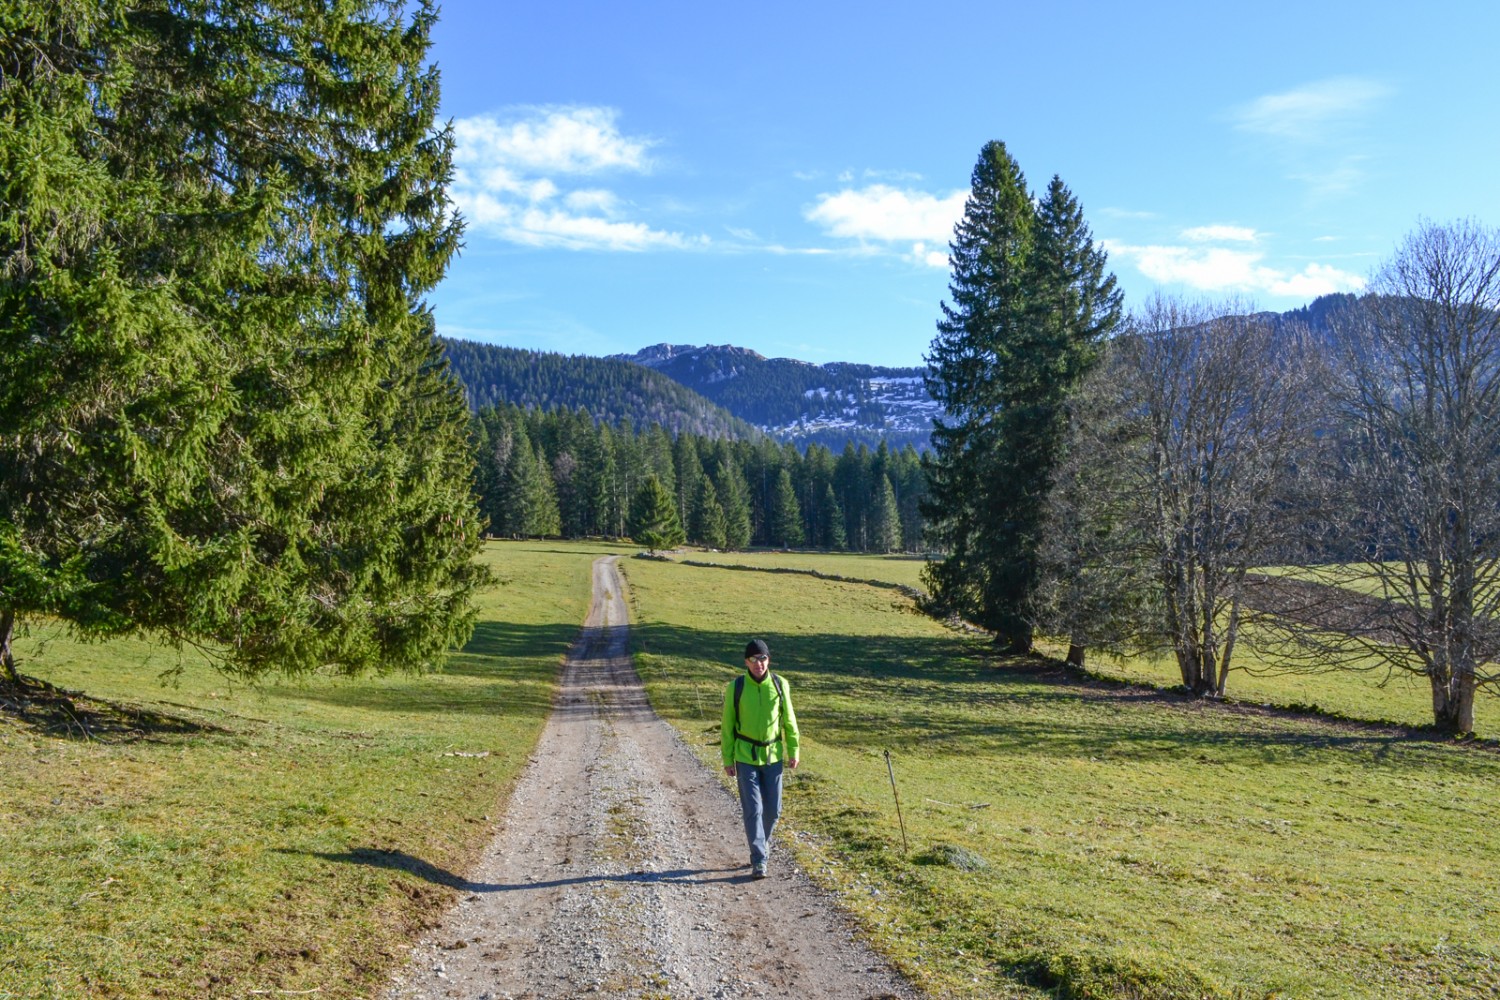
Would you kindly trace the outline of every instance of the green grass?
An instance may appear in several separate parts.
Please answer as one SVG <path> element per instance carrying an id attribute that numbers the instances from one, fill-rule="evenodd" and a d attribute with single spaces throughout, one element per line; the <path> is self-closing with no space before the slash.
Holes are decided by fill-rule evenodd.
<path id="1" fill-rule="evenodd" d="M 1102 682 L 1080 682 L 1058 671 L 992 657 L 986 643 L 941 628 L 889 590 L 811 578 L 626 559 L 637 628 L 638 663 L 655 705 L 709 761 L 716 757 L 718 702 L 748 635 L 765 636 L 777 668 L 793 683 L 807 763 L 788 783 L 789 839 L 816 877 L 840 892 L 873 941 L 921 984 L 941 995 L 960 997 L 1490 997 L 1500 990 L 1500 831 L 1491 820 L 1500 753 L 1321 719 L 1185 702 L 1174 694 Z M 912 850 L 904 855 L 885 762 L 892 754 Z"/>
<path id="2" fill-rule="evenodd" d="M 291 991 L 324 998 L 374 997 L 406 941 L 453 899 L 463 872 L 485 842 L 549 710 L 557 664 L 588 610 L 591 560 L 609 546 L 491 543 L 483 554 L 503 584 L 481 596 L 481 621 L 471 644 L 439 674 L 346 681 L 324 677 L 252 688 L 231 684 L 201 659 L 134 640 L 84 646 L 44 627 L 17 645 L 24 672 L 88 696 L 75 704 L 94 711 L 87 733 L 67 715 L 0 713 L 0 998 L 153 997 L 244 997 L 255 991 Z M 182 672 L 165 688 L 160 674 L 178 666 Z"/>
<path id="3" fill-rule="evenodd" d="M 1393 674 L 1370 658 L 1365 670 L 1313 670 L 1308 663 L 1257 653 L 1247 641 L 1237 647 L 1226 693 L 1232 699 L 1261 704 L 1308 707 L 1353 718 L 1386 721 L 1415 727 L 1432 724 L 1430 687 L 1422 677 L 1404 673 Z M 922 590 L 919 574 L 925 562 L 920 557 L 764 551 L 719 553 L 691 551 L 677 557 L 678 561 L 777 571 L 777 575 L 797 573 L 849 580 L 865 580 Z M 1090 652 L 1089 670 L 1107 678 L 1171 688 L 1182 683 L 1175 661 L 1167 657 L 1107 657 Z M 1500 735 L 1500 699 L 1481 691 L 1475 706 L 1476 733 L 1488 737 Z M 1335 583 L 1337 567 L 1313 568 L 1273 567 L 1261 572 Z M 1062 646 L 1041 642 L 1044 651 L 1060 657 L 1065 651 Z"/>

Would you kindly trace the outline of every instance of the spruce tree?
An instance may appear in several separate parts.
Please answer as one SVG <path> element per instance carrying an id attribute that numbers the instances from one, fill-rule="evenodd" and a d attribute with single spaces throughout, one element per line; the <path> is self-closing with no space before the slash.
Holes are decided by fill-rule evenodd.
<path id="1" fill-rule="evenodd" d="M 825 486 L 824 507 L 827 515 L 824 527 L 825 533 L 822 539 L 823 546 L 833 551 L 843 551 L 847 549 L 847 540 L 844 527 L 845 517 L 831 483 Z"/>
<path id="2" fill-rule="evenodd" d="M 672 459 L 675 472 L 676 496 L 680 517 L 684 525 L 693 524 L 695 517 L 695 505 L 700 492 L 700 484 L 703 477 L 703 468 L 694 437 L 683 432 L 674 439 L 672 447 Z"/>
<path id="3" fill-rule="evenodd" d="M 684 542 L 684 533 L 672 494 L 662 483 L 653 472 L 646 475 L 633 502 L 630 534 L 635 541 L 646 546 L 650 552 L 676 547 Z"/>
<path id="4" fill-rule="evenodd" d="M 478 532 L 461 394 L 437 354 L 420 298 L 440 280 L 461 233 L 443 194 L 451 166 L 452 134 L 436 126 L 437 72 L 425 62 L 434 9 L 359 0 L 328 9 L 233 0 L 208 0 L 129 12 L 116 5 L 13 3 L 0 38 L 0 458 L 0 619 L 55 614 L 92 636 L 142 630 L 215 648 L 231 672 L 421 667 L 468 634 Z"/>
<path id="5" fill-rule="evenodd" d="M 1032 603 L 1040 579 L 1039 556 L 1051 478 L 1066 442 L 1066 399 L 1089 369 L 1101 340 L 1119 323 L 1120 302 L 1102 250 L 1095 248 L 1076 201 L 1057 177 L 1040 203 L 1034 205 L 1019 167 L 999 141 L 985 145 L 973 175 L 971 192 L 952 244 L 951 306 L 946 302 L 929 358 L 928 389 L 947 411 L 935 424 L 933 453 L 927 465 L 929 497 L 922 510 L 929 524 L 929 541 L 945 555 L 926 569 L 925 578 L 938 603 L 993 631 L 1012 652 L 1027 652 L 1032 644 Z"/>
<path id="6" fill-rule="evenodd" d="M 998 639 L 1020 645 L 1030 634 L 1011 597 L 1014 589 L 1004 572 L 1011 553 L 1005 550 L 1016 525 L 1005 521 L 1006 468 L 1001 459 L 1000 417 L 1005 401 L 999 371 L 1009 366 L 1014 346 L 1023 339 L 1026 323 L 1026 264 L 1033 244 L 1034 214 L 1023 174 L 1001 142 L 986 143 L 971 177 L 971 191 L 950 247 L 952 304 L 945 302 L 928 359 L 927 389 L 945 409 L 945 416 L 934 421 L 933 450 L 928 465 L 930 502 L 925 510 L 931 543 L 945 558 L 927 565 L 923 576 L 937 604 L 997 633 Z"/>
<path id="7" fill-rule="evenodd" d="M 778 471 L 772 498 L 772 505 L 770 513 L 770 545 L 779 547 L 788 548 L 802 546 L 804 539 L 801 511 L 792 483 L 790 473 L 785 467 Z"/>
<path id="8" fill-rule="evenodd" d="M 882 474 L 880 478 L 872 511 L 872 540 L 874 549 L 879 552 L 888 553 L 899 550 L 902 543 L 900 515 L 894 491 L 888 477 Z"/>
<path id="9" fill-rule="evenodd" d="M 851 441 L 845 447 L 835 466 L 834 483 L 838 499 L 845 516 L 844 534 L 848 548 L 858 551 L 864 548 L 864 513 L 866 509 L 868 450 L 862 445 L 858 451 Z"/>
<path id="10" fill-rule="evenodd" d="M 561 532 L 561 523 L 555 485 L 549 465 L 545 460 L 545 452 L 538 446 L 533 445 L 532 456 L 530 463 L 533 473 L 530 492 L 527 498 L 524 526 L 521 533 L 527 537 L 555 536 Z"/>
<path id="11" fill-rule="evenodd" d="M 752 535 L 751 512 L 743 476 L 732 459 L 718 465 L 714 480 L 717 495 L 724 510 L 725 520 L 725 548 L 732 551 L 742 550 L 749 546 Z"/>
<path id="12" fill-rule="evenodd" d="M 693 530 L 691 534 L 691 540 L 700 545 L 715 549 L 722 549 L 726 547 L 728 539 L 725 514 L 712 481 L 706 475 L 699 478 L 699 489 L 693 505 Z"/>

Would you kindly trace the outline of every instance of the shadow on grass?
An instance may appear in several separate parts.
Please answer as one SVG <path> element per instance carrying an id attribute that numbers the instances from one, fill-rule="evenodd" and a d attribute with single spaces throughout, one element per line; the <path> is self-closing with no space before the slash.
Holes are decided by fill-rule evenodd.
<path id="1" fill-rule="evenodd" d="M 421 712 L 474 715 L 492 714 L 545 716 L 551 709 L 553 668 L 580 633 L 578 624 L 522 625 L 489 621 L 479 623 L 471 640 L 460 652 L 453 654 L 438 674 L 391 678 L 377 685 L 356 681 L 296 690 L 299 698 L 343 708 L 402 713 Z M 490 682 L 480 685 L 455 686 L 434 682 L 441 677 L 456 677 Z M 535 661 L 540 658 L 546 665 L 539 667 Z"/>
<path id="2" fill-rule="evenodd" d="M 792 567 L 761 567 L 730 563 L 717 563 L 688 559 L 672 560 L 679 565 L 697 568 L 704 568 L 739 572 L 806 576 L 826 581 L 858 584 L 883 589 L 895 590 L 914 597 L 920 596 L 922 592 L 916 588 L 891 581 L 854 577 L 827 573 L 817 569 Z"/>
<path id="3" fill-rule="evenodd" d="M 309 852 L 278 848 L 277 853 L 317 857 L 327 861 L 401 871 L 435 884 L 461 891 L 479 894 L 556 888 L 575 885 L 608 883 L 708 885 L 718 883 L 740 884 L 751 881 L 751 876 L 741 868 L 711 869 L 676 869 L 581 876 L 517 883 L 493 883 L 472 881 L 405 852 L 358 848 L 343 853 Z"/>
<path id="4" fill-rule="evenodd" d="M 20 685 L 0 684 L 0 712 L 39 734 L 51 737 L 114 744 L 161 740 L 172 737 L 228 732 L 220 727 L 139 707 L 93 699 L 80 692 L 63 690 L 36 678 L 23 678 Z"/>
<path id="5" fill-rule="evenodd" d="M 460 652 L 454 656 L 454 661 L 483 657 L 528 657 L 554 655 L 560 656 L 578 636 L 580 623 L 552 623 L 541 625 L 524 625 L 495 621 L 481 621 L 476 626 L 472 637 Z M 459 672 L 455 661 L 444 671 L 450 673 Z M 474 667 L 475 672 L 483 671 L 483 667 Z"/>
<path id="6" fill-rule="evenodd" d="M 815 634 L 780 637 L 768 634 L 774 668 L 791 679 L 802 731 L 835 745 L 935 756 L 945 753 L 1115 760 L 1197 760 L 1207 764 L 1295 763 L 1326 752 L 1360 756 L 1390 765 L 1430 766 L 1430 754 L 1451 752 L 1448 739 L 1433 730 L 1303 716 L 1196 699 L 1168 690 L 1081 678 L 1048 659 L 997 655 L 985 642 L 961 636 L 867 636 Z M 723 664 L 710 675 L 719 683 L 734 675 L 745 635 L 657 623 L 637 628 L 636 647 L 651 654 Z M 1463 753 L 1473 766 L 1493 770 L 1493 756 Z"/>

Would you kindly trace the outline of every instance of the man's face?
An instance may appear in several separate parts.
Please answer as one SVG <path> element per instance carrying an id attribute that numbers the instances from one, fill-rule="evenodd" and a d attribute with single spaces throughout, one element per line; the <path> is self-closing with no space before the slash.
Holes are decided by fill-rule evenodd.
<path id="1" fill-rule="evenodd" d="M 753 678 L 758 681 L 764 679 L 769 669 L 769 656 L 763 654 L 744 658 L 746 666 Z"/>

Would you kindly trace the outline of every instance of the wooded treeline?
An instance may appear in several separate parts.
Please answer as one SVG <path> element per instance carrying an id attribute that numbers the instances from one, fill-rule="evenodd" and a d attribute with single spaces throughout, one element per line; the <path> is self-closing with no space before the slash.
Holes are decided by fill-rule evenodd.
<path id="1" fill-rule="evenodd" d="M 917 450 L 846 446 L 839 456 L 817 444 L 802 452 L 792 445 L 682 433 L 672 436 L 660 425 L 638 428 L 628 420 L 612 426 L 582 410 L 541 410 L 509 405 L 484 409 L 473 420 L 472 433 L 478 460 L 478 491 L 493 534 L 505 536 L 640 537 L 643 530 L 670 528 L 644 516 L 651 481 L 670 494 L 680 536 L 693 543 L 720 549 L 741 549 L 751 546 L 820 548 L 838 551 L 881 552 L 917 551 L 923 535 L 920 508 L 927 486 Z"/>
<path id="2" fill-rule="evenodd" d="M 1011 651 L 1028 651 L 1035 632 L 1066 637 L 1076 664 L 1088 649 L 1165 652 L 1176 658 L 1186 691 L 1222 697 L 1239 648 L 1249 645 L 1284 669 L 1360 669 L 1417 674 L 1430 682 L 1435 725 L 1458 734 L 1472 731 L 1474 693 L 1500 683 L 1500 235 L 1471 222 L 1420 226 L 1375 277 L 1366 295 L 1323 301 L 1323 333 L 1234 302 L 1204 304 L 1157 297 L 1127 316 L 1075 199 L 1058 178 L 1037 198 L 1000 142 L 983 149 L 952 247 L 953 277 L 930 360 L 932 392 L 949 410 L 933 435 L 929 537 L 942 556 L 925 573 L 937 605 L 988 627 Z"/>
<path id="3" fill-rule="evenodd" d="M 506 403 L 539 410 L 584 408 L 599 420 L 613 424 L 629 419 L 635 426 L 662 425 L 672 433 L 687 432 L 708 436 L 754 437 L 758 432 L 750 424 L 658 371 L 622 360 L 541 352 L 444 338 L 442 344 L 453 373 L 464 383 L 471 407 L 476 411 Z"/>

